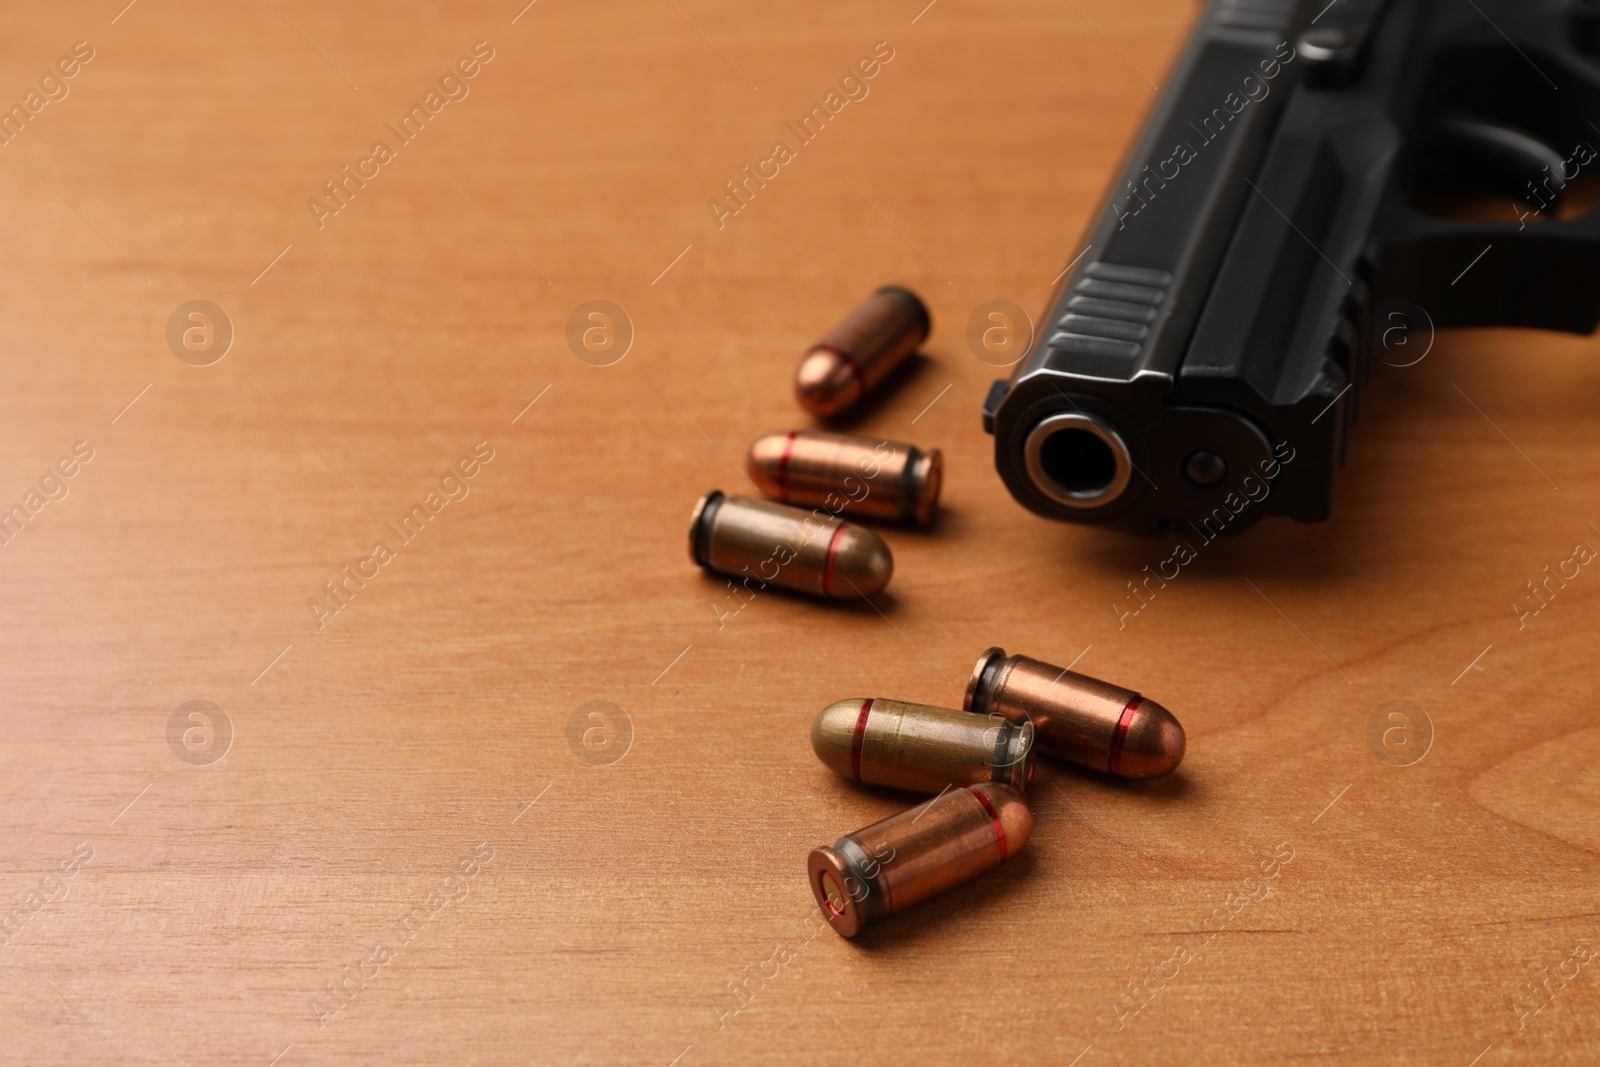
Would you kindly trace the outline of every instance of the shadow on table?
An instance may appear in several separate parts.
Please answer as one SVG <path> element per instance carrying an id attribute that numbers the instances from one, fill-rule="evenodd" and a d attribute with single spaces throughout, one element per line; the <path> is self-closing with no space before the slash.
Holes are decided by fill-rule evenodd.
<path id="1" fill-rule="evenodd" d="M 1030 908 L 1038 903 L 1038 879 L 1048 876 L 1047 863 L 1039 862 L 1033 853 L 1025 849 L 993 872 L 917 905 L 915 909 L 870 926 L 848 942 L 854 948 L 883 958 L 917 952 L 931 939 L 938 939 L 947 930 L 970 930 L 975 925 L 1007 920 L 1025 921 Z"/>

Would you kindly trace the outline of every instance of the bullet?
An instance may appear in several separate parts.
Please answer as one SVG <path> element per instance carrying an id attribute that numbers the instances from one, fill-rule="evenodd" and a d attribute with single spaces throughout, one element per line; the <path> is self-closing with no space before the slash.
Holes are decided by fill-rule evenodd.
<path id="1" fill-rule="evenodd" d="M 1167 775 L 1179 765 L 1185 752 L 1185 731 L 1165 707 L 1137 693 L 1021 655 L 1007 656 L 1002 648 L 990 648 L 980 657 L 967 687 L 964 702 L 966 711 L 1002 717 L 1014 723 L 1032 722 L 1036 728 L 1037 747 L 1045 754 L 1123 778 L 1146 779 Z"/>
<path id="2" fill-rule="evenodd" d="M 839 935 L 852 938 L 864 928 L 991 870 L 1026 845 L 1034 821 L 1024 795 L 1007 785 L 990 782 L 949 790 L 926 802 L 839 839 L 832 847 L 816 847 L 808 857 L 808 880 L 824 916 Z"/>
<path id="3" fill-rule="evenodd" d="M 819 759 L 835 773 L 858 782 L 931 794 L 955 787 L 995 781 L 1025 792 L 1033 774 L 1035 727 L 1030 723 L 1014 724 L 997 716 L 982 718 L 961 711 L 875 698 L 856 698 L 832 703 L 819 714 L 811 729 L 811 744 Z"/>
<path id="4" fill-rule="evenodd" d="M 938 448 L 924 450 L 913 445 L 854 435 L 805 430 L 764 434 L 751 445 L 747 457 L 747 471 L 762 492 L 783 502 L 804 506 L 817 506 L 863 516 L 926 525 L 932 521 L 942 485 L 943 456 Z"/>
<path id="5" fill-rule="evenodd" d="M 826 598 L 849 599 L 868 596 L 885 588 L 892 574 L 893 562 L 889 548 L 875 533 L 817 510 L 808 510 L 711 491 L 695 505 L 688 537 L 691 559 L 703 568 L 738 580 L 752 594 L 769 585 Z"/>
<path id="6" fill-rule="evenodd" d="M 798 402 L 806 410 L 819 418 L 838 414 L 855 404 L 915 351 L 931 332 L 931 318 L 920 298 L 904 288 L 887 286 L 878 290 L 810 349 L 797 370 L 795 385 Z"/>

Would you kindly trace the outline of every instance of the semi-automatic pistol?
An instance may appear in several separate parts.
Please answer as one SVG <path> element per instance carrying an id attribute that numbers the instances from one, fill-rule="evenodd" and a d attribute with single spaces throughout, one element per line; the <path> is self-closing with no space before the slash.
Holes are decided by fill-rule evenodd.
<path id="1" fill-rule="evenodd" d="M 1209 4 L 1157 104 L 1010 380 L 994 383 L 983 408 L 999 471 L 1014 498 L 1039 515 L 1150 534 L 1191 530 L 1207 537 L 1238 532 L 1268 514 L 1315 522 L 1328 517 L 1363 385 L 1376 358 L 1400 364 L 1420 358 L 1437 327 L 1512 326 L 1590 333 L 1600 319 L 1600 213 L 1574 213 L 1569 185 L 1595 163 L 1600 139 L 1600 0 L 1216 0 Z"/>

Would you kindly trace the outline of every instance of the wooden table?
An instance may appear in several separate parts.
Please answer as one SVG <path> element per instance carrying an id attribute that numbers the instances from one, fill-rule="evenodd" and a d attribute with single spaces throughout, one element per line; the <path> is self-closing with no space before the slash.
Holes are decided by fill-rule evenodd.
<path id="1" fill-rule="evenodd" d="M 1039 521 L 1011 501 L 994 473 L 977 408 L 995 376 L 964 338 L 974 307 L 1001 298 L 1037 312 L 1194 17 L 1190 3 L 791 2 L 754 7 L 698 0 L 372 5 L 111 3 L 15 8 L 0 48 L 0 98 L 19 101 L 81 40 L 89 50 L 0 151 L 7 224 L 0 264 L 0 504 L 26 517 L 0 554 L 4 601 L 0 1026 L 7 1063 L 273 1064 L 1234 1063 L 1594 1063 L 1600 1010 L 1600 731 L 1593 708 L 1600 577 L 1584 566 L 1533 616 L 1525 584 L 1600 542 L 1600 343 L 1504 330 L 1442 335 L 1427 360 L 1374 381 L 1332 522 L 1308 527 L 1277 520 L 1215 546 L 1121 627 L 1114 606 L 1163 545 Z M 1158 698 L 1188 726 L 1188 760 L 1175 778 L 1139 787 L 1044 767 L 1034 787 L 1038 831 L 1022 856 L 983 880 L 849 943 L 818 927 L 802 870 L 807 851 L 907 803 L 835 780 L 809 753 L 807 725 L 826 702 L 857 694 L 956 704 L 972 661 L 990 644 L 1079 668 Z M 736 464 L 757 432 L 802 425 L 789 378 L 803 348 L 875 286 L 891 280 L 921 291 L 936 319 L 925 362 L 859 425 L 947 451 L 946 511 L 933 532 L 888 531 L 899 567 L 879 613 L 766 594 L 718 624 L 726 590 L 685 558 L 689 506 L 705 488 L 743 489 Z M 893 58 L 735 214 L 707 207 L 882 40 Z M 633 335 L 599 354 L 568 348 L 569 317 L 596 299 L 624 308 Z M 1405 700 L 1427 756 L 1407 766 L 1367 738 Z M 390 530 L 420 506 L 414 537 Z"/>

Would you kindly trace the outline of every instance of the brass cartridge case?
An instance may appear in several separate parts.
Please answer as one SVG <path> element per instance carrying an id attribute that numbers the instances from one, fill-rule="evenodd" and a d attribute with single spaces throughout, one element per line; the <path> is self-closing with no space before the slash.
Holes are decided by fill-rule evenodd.
<path id="1" fill-rule="evenodd" d="M 808 878 L 824 917 L 841 936 L 852 937 L 866 927 L 991 870 L 1023 847 L 1031 833 L 1033 818 L 1024 795 L 1007 785 L 989 782 L 946 791 L 935 798 L 839 839 L 833 846 L 813 849 L 808 859 Z"/>
<path id="2" fill-rule="evenodd" d="M 869 596 L 885 588 L 893 572 L 893 560 L 889 548 L 874 532 L 825 514 L 738 496 L 729 497 L 714 489 L 697 503 L 690 522 L 689 545 L 692 560 L 708 570 L 738 579 L 752 592 L 769 585 L 831 599 L 850 599 Z"/>
<path id="3" fill-rule="evenodd" d="M 1180 764 L 1185 750 L 1185 731 L 1166 708 L 1138 693 L 1021 655 L 1007 656 L 1002 648 L 990 648 L 981 655 L 966 689 L 964 708 L 971 712 L 1001 716 L 1015 723 L 1032 722 L 1036 728 L 1036 745 L 1045 754 L 1123 778 L 1148 779 L 1168 774 Z"/>
<path id="4" fill-rule="evenodd" d="M 822 763 L 840 775 L 859 782 L 931 794 L 945 789 L 990 781 L 1003 783 L 1025 793 L 1034 769 L 1034 727 L 1031 723 L 1014 724 L 996 715 L 984 719 L 961 711 L 873 698 L 858 698 L 832 703 L 819 714 L 811 729 L 811 745 Z"/>
<path id="5" fill-rule="evenodd" d="M 933 518 L 942 484 L 943 460 L 940 450 L 852 435 L 804 430 L 765 434 L 752 443 L 747 456 L 747 472 L 762 492 L 783 502 L 896 521 L 928 524 Z"/>
<path id="6" fill-rule="evenodd" d="M 858 402 L 918 348 L 931 331 L 931 319 L 923 302 L 908 290 L 891 285 L 878 290 L 810 349 L 797 370 L 795 386 L 798 402 L 809 412 L 820 417 L 836 415 Z"/>

